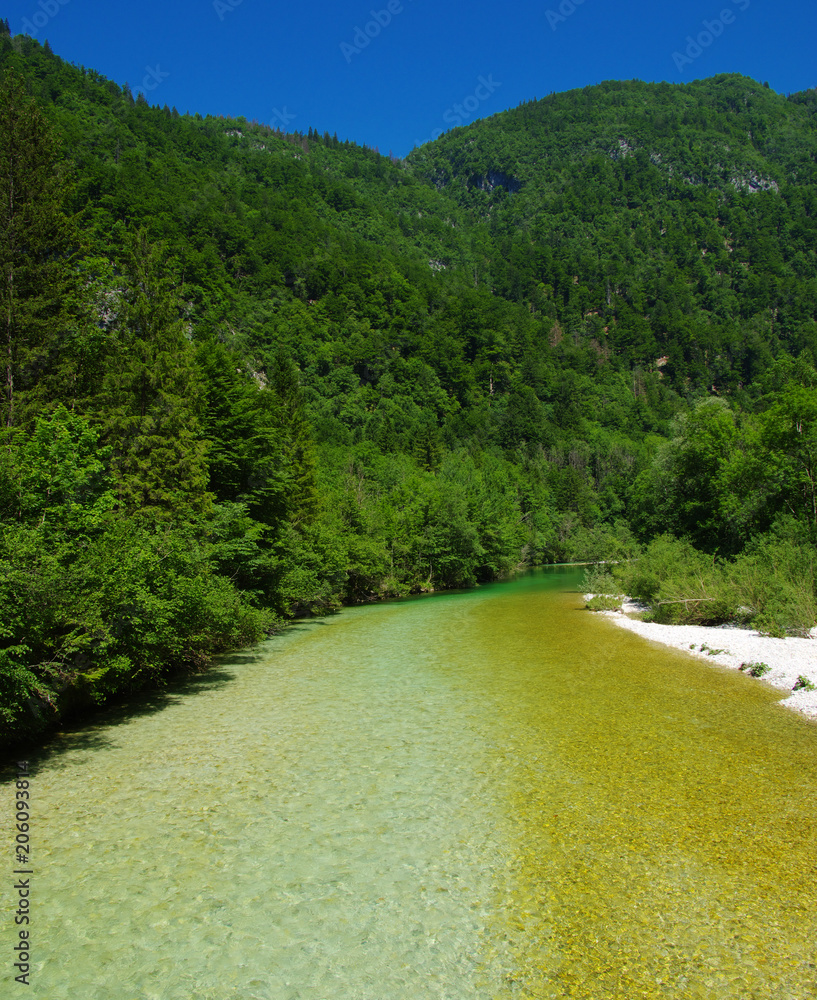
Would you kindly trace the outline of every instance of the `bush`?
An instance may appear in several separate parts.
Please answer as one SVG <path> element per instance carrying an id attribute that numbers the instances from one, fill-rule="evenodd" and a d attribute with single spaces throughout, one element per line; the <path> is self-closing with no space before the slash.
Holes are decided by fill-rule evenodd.
<path id="1" fill-rule="evenodd" d="M 562 541 L 559 556 L 561 560 L 569 562 L 590 561 L 598 563 L 628 560 L 637 556 L 641 547 L 635 539 L 628 525 L 621 520 L 611 524 L 599 523 L 590 528 L 580 524 L 570 525 L 570 517 L 563 518 L 562 528 L 566 535 Z"/>
<path id="2" fill-rule="evenodd" d="M 814 559 L 814 547 L 797 526 L 784 523 L 778 524 L 776 531 L 759 539 L 749 547 L 746 553 L 737 558 L 731 568 L 730 583 L 734 601 L 744 609 L 746 619 L 761 633 L 776 637 L 791 635 L 806 636 L 817 621 L 817 602 L 815 598 Z"/>
<path id="3" fill-rule="evenodd" d="M 609 566 L 603 565 L 595 565 L 587 568 L 583 574 L 581 584 L 582 592 L 597 595 L 622 595 L 621 583 L 615 579 Z"/>
<path id="4" fill-rule="evenodd" d="M 709 624 L 732 620 L 737 613 L 728 591 L 722 565 L 712 557 L 698 551 L 688 542 L 664 535 L 653 541 L 639 560 L 625 568 L 622 582 L 626 592 L 636 599 L 651 605 L 651 616 L 653 620 L 669 624 Z"/>
<path id="5" fill-rule="evenodd" d="M 764 634 L 779 637 L 790 635 L 807 635 L 817 620 L 814 572 L 814 547 L 781 529 L 780 533 L 763 537 L 745 553 L 729 563 L 699 552 L 688 542 L 665 536 L 653 540 L 640 559 L 624 568 L 622 582 L 625 591 L 633 597 L 651 605 L 651 619 L 670 624 L 733 624 L 752 625 Z"/>
<path id="6" fill-rule="evenodd" d="M 132 521 L 112 519 L 92 538 L 64 540 L 37 527 L 7 525 L 0 534 L 0 633 L 7 647 L 0 654 L 0 732 L 7 738 L 40 731 L 56 720 L 67 705 L 102 702 L 158 682 L 173 668 L 200 669 L 215 653 L 256 642 L 278 622 L 273 614 L 258 608 L 227 579 L 213 572 L 206 546 L 197 545 L 189 532 L 167 527 L 153 531 Z"/>
<path id="7" fill-rule="evenodd" d="M 762 677 L 771 670 L 768 664 L 761 662 L 751 662 L 747 663 L 742 663 L 739 669 L 745 671 L 753 677 L 758 678 Z"/>
<path id="8" fill-rule="evenodd" d="M 586 608 L 591 611 L 613 611 L 620 610 L 622 603 L 622 598 L 608 595 L 596 595 L 586 602 Z"/>

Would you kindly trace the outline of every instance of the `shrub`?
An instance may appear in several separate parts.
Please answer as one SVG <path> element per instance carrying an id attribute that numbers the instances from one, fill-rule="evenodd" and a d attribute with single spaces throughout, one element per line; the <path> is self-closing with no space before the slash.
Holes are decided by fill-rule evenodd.
<path id="1" fill-rule="evenodd" d="M 651 619 L 669 624 L 751 624 L 764 634 L 776 637 L 791 635 L 807 636 L 817 620 L 814 573 L 814 547 L 784 533 L 763 537 L 746 552 L 733 561 L 725 562 L 696 550 L 687 542 L 666 535 L 654 540 L 640 559 L 623 569 L 623 586 L 626 593 L 651 605 Z"/>
<path id="2" fill-rule="evenodd" d="M 794 537 L 779 537 L 772 535 L 761 538 L 743 555 L 737 558 L 730 572 L 730 583 L 735 601 L 745 609 L 748 621 L 761 633 L 775 637 L 790 635 L 807 635 L 817 620 L 817 602 L 814 584 L 814 547 Z"/>
<path id="3" fill-rule="evenodd" d="M 780 618 L 771 613 L 768 612 L 757 615 L 752 619 L 752 623 L 760 635 L 777 638 L 785 638 L 787 635 L 787 628 Z"/>
<path id="4" fill-rule="evenodd" d="M 587 609 L 593 611 L 611 611 L 620 610 L 623 600 L 619 597 L 614 597 L 610 595 L 598 595 L 591 598 L 586 604 Z"/>
<path id="5" fill-rule="evenodd" d="M 649 545 L 640 560 L 625 569 L 623 583 L 625 591 L 635 598 L 651 605 L 653 620 L 671 624 L 703 624 L 728 620 L 733 614 L 726 592 L 721 566 L 711 557 L 694 549 L 690 543 L 667 536 L 661 536 Z"/>
<path id="6" fill-rule="evenodd" d="M 91 538 L 83 537 L 77 543 L 46 534 L 41 527 L 7 525 L 0 535 L 0 631 L 7 647 L 0 655 L 0 740 L 42 730 L 82 696 L 97 704 L 159 682 L 173 669 L 200 669 L 215 653 L 258 641 L 278 623 L 274 614 L 257 607 L 226 578 L 214 572 L 205 546 L 198 545 L 188 532 L 164 526 L 153 531 L 132 521 L 112 519 Z"/>
<path id="7" fill-rule="evenodd" d="M 599 564 L 588 567 L 584 572 L 581 583 L 583 592 L 599 595 L 620 595 L 622 591 L 620 582 L 615 579 L 608 566 Z"/>
<path id="8" fill-rule="evenodd" d="M 751 662 L 747 663 L 742 663 L 739 670 L 748 672 L 752 677 L 759 678 L 768 673 L 771 669 L 766 663 L 760 662 Z"/>

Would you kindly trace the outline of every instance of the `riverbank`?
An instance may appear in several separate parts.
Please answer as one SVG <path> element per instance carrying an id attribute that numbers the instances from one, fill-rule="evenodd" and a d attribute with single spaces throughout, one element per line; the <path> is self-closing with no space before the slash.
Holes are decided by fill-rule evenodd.
<path id="1" fill-rule="evenodd" d="M 747 628 L 666 625 L 643 621 L 634 616 L 645 610 L 642 606 L 626 598 L 621 610 L 598 612 L 619 625 L 651 641 L 675 648 L 713 664 L 737 670 L 743 667 L 748 676 L 749 664 L 765 664 L 770 669 L 762 675 L 762 680 L 789 694 L 780 704 L 810 717 L 817 718 L 817 690 L 793 690 L 801 676 L 817 688 L 817 629 L 812 630 L 812 638 L 772 638 Z"/>

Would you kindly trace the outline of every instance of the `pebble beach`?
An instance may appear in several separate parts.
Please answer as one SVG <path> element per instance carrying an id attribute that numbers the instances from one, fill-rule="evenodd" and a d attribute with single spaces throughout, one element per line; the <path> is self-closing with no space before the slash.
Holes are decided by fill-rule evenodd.
<path id="1" fill-rule="evenodd" d="M 770 638 L 750 629 L 719 627 L 666 625 L 642 621 L 635 617 L 644 607 L 628 599 L 624 602 L 620 611 L 599 612 L 619 626 L 627 629 L 651 641 L 682 650 L 709 663 L 737 670 L 743 665 L 755 663 L 766 664 L 770 669 L 760 678 L 754 678 L 747 673 L 747 683 L 766 683 L 789 694 L 781 703 L 788 708 L 817 719 L 817 690 L 792 690 L 800 677 L 804 677 L 817 688 L 817 629 L 812 630 L 810 638 Z"/>

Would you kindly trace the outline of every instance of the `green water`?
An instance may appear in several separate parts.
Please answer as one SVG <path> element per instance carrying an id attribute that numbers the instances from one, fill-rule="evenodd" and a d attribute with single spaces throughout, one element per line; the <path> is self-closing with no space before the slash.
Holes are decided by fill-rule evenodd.
<path id="1" fill-rule="evenodd" d="M 33 765 L 33 977 L 29 990 L 12 982 L 10 905 L 2 926 L 4 995 L 73 1000 L 404 1000 L 532 997 L 814 1000 L 817 989 L 817 726 L 777 706 L 778 695 L 761 683 L 644 642 L 581 609 L 577 572 L 546 573 L 478 591 L 356 609 L 297 628 L 165 694 L 56 739 Z"/>

